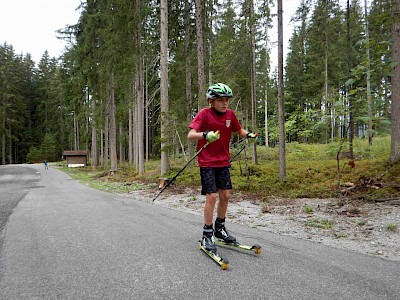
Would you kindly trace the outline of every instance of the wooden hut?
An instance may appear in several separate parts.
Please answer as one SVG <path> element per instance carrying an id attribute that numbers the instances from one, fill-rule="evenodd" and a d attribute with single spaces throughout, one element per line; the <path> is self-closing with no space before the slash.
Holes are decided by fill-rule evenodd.
<path id="1" fill-rule="evenodd" d="M 87 164 L 88 156 L 88 152 L 86 151 L 77 151 L 67 150 L 69 151 L 64 151 L 63 154 L 64 159 L 66 159 L 68 168 L 69 167 L 79 167 L 86 166 Z"/>

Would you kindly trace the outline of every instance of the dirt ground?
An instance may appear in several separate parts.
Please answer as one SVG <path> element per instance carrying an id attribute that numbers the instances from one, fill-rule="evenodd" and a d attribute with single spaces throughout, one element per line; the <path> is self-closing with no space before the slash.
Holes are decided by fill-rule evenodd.
<path id="1" fill-rule="evenodd" d="M 229 221 L 257 228 L 267 231 L 312 241 L 332 246 L 379 257 L 390 260 L 400 261 L 400 199 L 378 203 L 361 203 L 348 202 L 343 199 L 288 199 L 272 198 L 265 202 L 255 201 L 254 197 L 238 193 L 234 193 L 228 209 L 227 217 Z M 190 213 L 202 215 L 204 199 L 199 190 L 186 188 L 182 193 L 173 187 L 165 191 L 155 200 L 154 204 Z M 131 192 L 131 196 L 139 196 L 150 203 L 157 193 L 148 190 Z"/>

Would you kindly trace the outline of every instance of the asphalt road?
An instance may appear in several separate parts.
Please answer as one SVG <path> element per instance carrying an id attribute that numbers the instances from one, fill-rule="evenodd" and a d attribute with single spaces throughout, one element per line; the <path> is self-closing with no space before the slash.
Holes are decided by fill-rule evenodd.
<path id="1" fill-rule="evenodd" d="M 81 185 L 56 169 L 44 170 L 43 165 L 25 166 L 0 166 L 0 194 L 1 224 L 9 217 L 1 236 L 0 263 L 0 299 L 244 299 L 374 299 L 400 299 L 400 263 L 336 249 L 311 242 L 281 236 L 235 224 L 228 224 L 230 231 L 243 242 L 249 244 L 258 243 L 263 247 L 261 255 L 223 248 L 218 251 L 230 261 L 229 269 L 224 271 L 196 246 L 201 235 L 202 217 L 172 210 L 134 199 L 100 192 Z"/>
<path id="2" fill-rule="evenodd" d="M 35 187 L 37 183 L 40 179 L 40 173 L 36 170 L 31 168 L 27 168 L 11 166 L 0 166 L 0 246 L 2 241 L 1 237 L 4 233 L 3 231 L 9 216 L 17 205 L 20 200 L 27 194 L 30 189 Z"/>

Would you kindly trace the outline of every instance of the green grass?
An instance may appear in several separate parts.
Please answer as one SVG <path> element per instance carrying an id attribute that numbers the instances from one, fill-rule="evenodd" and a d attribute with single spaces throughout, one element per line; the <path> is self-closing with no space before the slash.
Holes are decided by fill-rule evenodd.
<path id="1" fill-rule="evenodd" d="M 325 229 L 331 229 L 332 227 L 332 223 L 330 220 L 321 218 L 314 218 L 312 219 L 311 219 L 306 222 L 306 226 L 318 228 Z"/>
<path id="2" fill-rule="evenodd" d="M 387 225 L 387 229 L 391 231 L 396 232 L 398 228 L 398 225 L 394 223 L 390 223 Z"/>
<path id="3" fill-rule="evenodd" d="M 247 151 L 248 162 L 246 167 L 243 151 L 232 164 L 231 175 L 234 190 L 254 195 L 259 201 L 264 201 L 272 197 L 299 198 L 326 198 L 339 196 L 337 153 L 340 147 L 340 143 L 322 144 L 309 144 L 291 143 L 286 145 L 286 177 L 284 181 L 279 181 L 279 157 L 278 148 L 257 147 L 258 164 L 251 164 L 251 151 Z M 390 137 L 376 137 L 371 148 L 366 139 L 358 139 L 354 141 L 355 166 L 353 168 L 349 163 L 349 159 L 339 159 L 340 182 L 342 186 L 345 182 L 351 182 L 357 185 L 361 184 L 360 177 L 365 178 L 376 183 L 382 183 L 382 188 L 358 190 L 346 196 L 367 201 L 380 198 L 398 197 L 400 193 L 400 164 L 389 165 L 388 160 L 390 153 Z M 64 168 L 73 177 L 86 184 L 99 189 L 115 192 L 126 192 L 145 187 L 157 188 L 157 182 L 160 175 L 160 160 L 151 160 L 145 165 L 145 175 L 139 175 L 131 165 L 123 164 L 118 166 L 118 171 L 111 175 L 103 171 L 93 171 L 91 167 L 87 167 L 78 169 Z M 175 186 L 183 186 L 200 187 L 199 171 L 194 160 L 175 181 Z M 181 157 L 170 160 L 171 168 L 163 177 L 173 178 L 186 163 Z M 232 149 L 230 153 L 234 156 L 236 149 Z M 346 147 L 342 147 L 342 152 L 347 152 Z"/>
<path id="4" fill-rule="evenodd" d="M 357 220 L 356 223 L 358 226 L 363 226 L 367 224 L 368 223 L 364 220 Z"/>
<path id="5" fill-rule="evenodd" d="M 84 168 L 72 168 L 62 167 L 61 169 L 75 179 L 81 183 L 88 186 L 99 190 L 116 193 L 128 193 L 132 191 L 142 189 L 149 186 L 139 181 L 132 181 L 122 180 L 115 178 L 116 180 L 103 175 L 106 174 L 102 171 L 91 171 L 88 167 Z"/>
<path id="6" fill-rule="evenodd" d="M 310 214 L 312 214 L 314 211 L 314 209 L 311 205 L 305 204 L 303 208 L 305 213 Z"/>

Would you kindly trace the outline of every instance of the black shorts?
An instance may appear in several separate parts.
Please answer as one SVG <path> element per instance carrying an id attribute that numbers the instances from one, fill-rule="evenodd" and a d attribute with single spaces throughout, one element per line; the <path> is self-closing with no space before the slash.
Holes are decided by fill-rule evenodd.
<path id="1" fill-rule="evenodd" d="M 202 187 L 201 194 L 204 195 L 212 193 L 215 193 L 219 190 L 217 189 L 228 190 L 232 189 L 232 185 L 230 177 L 229 167 L 220 167 L 216 168 L 210 167 L 201 167 L 200 170 L 201 179 Z"/>

